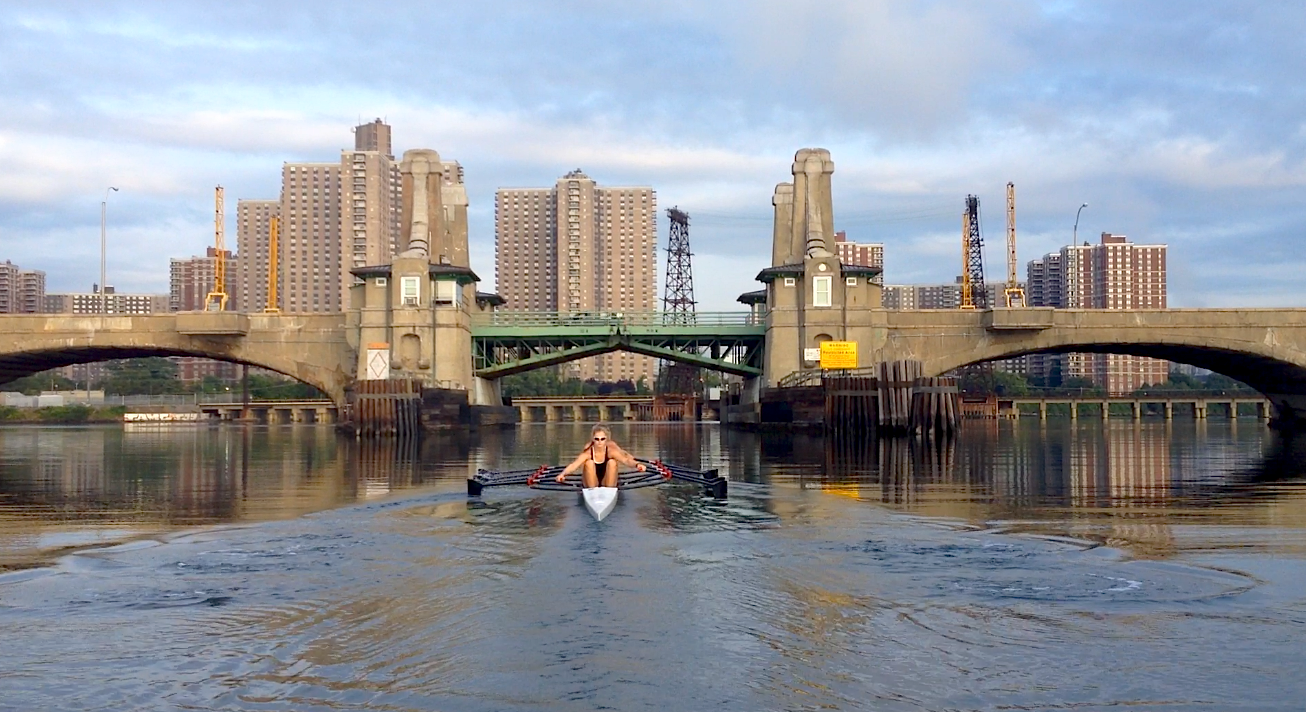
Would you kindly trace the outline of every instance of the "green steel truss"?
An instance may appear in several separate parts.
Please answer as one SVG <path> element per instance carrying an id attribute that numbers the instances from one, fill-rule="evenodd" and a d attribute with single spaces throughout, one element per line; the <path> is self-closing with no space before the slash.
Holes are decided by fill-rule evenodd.
<path id="1" fill-rule="evenodd" d="M 495 378 L 621 350 L 744 376 L 761 376 L 765 329 L 760 316 L 751 312 L 693 313 L 651 312 L 629 313 L 580 313 L 496 311 L 473 319 L 472 332 L 474 367 L 477 377 Z"/>

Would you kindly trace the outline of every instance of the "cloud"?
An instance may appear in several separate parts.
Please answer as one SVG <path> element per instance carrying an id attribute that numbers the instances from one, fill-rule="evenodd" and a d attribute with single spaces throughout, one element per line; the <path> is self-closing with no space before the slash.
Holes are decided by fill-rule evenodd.
<path id="1" fill-rule="evenodd" d="M 213 184 L 227 185 L 228 199 L 276 197 L 283 160 L 334 160 L 350 142 L 349 126 L 379 116 L 393 124 L 396 148 L 431 147 L 464 164 L 472 203 L 474 268 L 493 275 L 493 193 L 501 185 L 547 185 L 577 166 L 605 184 L 653 184 L 663 207 L 677 204 L 691 213 L 705 308 L 731 309 L 769 253 L 771 189 L 785 179 L 796 148 L 826 146 L 835 154 L 835 219 L 856 239 L 885 242 L 890 281 L 950 281 L 957 270 L 958 213 L 968 192 L 983 198 L 991 265 L 1000 265 L 1005 183 L 1016 182 L 1021 262 L 1068 243 L 1076 208 L 1085 201 L 1080 240 L 1105 230 L 1170 244 L 1175 303 L 1302 303 L 1306 288 L 1255 260 L 1299 269 L 1300 193 L 1306 177 L 1306 94 L 1299 89 L 1306 10 L 1288 3 L 1175 3 L 895 0 L 539 3 L 504 0 L 469 4 L 390 2 L 367 14 L 344 2 L 16 3 L 0 19 L 0 146 L 8 160 L 0 185 L 0 257 L 49 271 L 51 284 L 89 283 L 98 272 L 98 205 L 107 184 L 124 188 L 112 201 L 111 272 L 131 291 L 166 289 L 166 257 L 192 255 L 205 245 Z"/>

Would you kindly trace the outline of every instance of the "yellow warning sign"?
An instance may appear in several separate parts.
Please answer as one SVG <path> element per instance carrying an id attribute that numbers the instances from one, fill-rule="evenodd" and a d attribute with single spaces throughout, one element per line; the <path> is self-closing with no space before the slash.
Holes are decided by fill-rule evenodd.
<path id="1" fill-rule="evenodd" d="M 820 344 L 820 368 L 825 369 L 853 369 L 858 368 L 857 342 L 851 341 L 825 341 Z"/>

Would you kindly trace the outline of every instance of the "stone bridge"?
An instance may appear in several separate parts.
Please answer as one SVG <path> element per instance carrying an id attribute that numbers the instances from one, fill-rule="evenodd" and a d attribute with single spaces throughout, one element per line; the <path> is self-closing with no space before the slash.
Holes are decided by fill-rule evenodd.
<path id="1" fill-rule="evenodd" d="M 184 312 L 159 315 L 9 315 L 0 318 L 0 383 L 61 366 L 112 359 L 154 356 L 198 356 L 246 364 L 272 370 L 316 387 L 339 405 L 344 403 L 345 387 L 354 380 L 357 347 L 349 343 L 344 314 L 267 315 L 263 314 Z"/>
<path id="2" fill-rule="evenodd" d="M 767 371 L 759 385 L 771 385 L 793 371 L 815 366 L 802 360 L 800 345 L 831 339 L 857 342 L 862 366 L 885 360 L 914 359 L 922 362 L 926 375 L 939 375 L 964 365 L 1034 353 L 1097 352 L 1146 356 L 1199 366 L 1236 378 L 1266 394 L 1282 419 L 1306 419 L 1306 309 L 1178 309 L 1137 311 L 1032 309 L 891 311 L 871 308 L 830 314 L 822 310 L 788 308 L 781 303 L 765 315 Z M 340 405 L 358 373 L 358 327 L 350 327 L 345 314 L 279 315 L 198 312 L 141 316 L 22 315 L 0 317 L 0 382 L 64 365 L 117 358 L 178 355 L 214 358 L 270 369 L 314 386 Z"/>
<path id="3" fill-rule="evenodd" d="M 475 291 L 479 279 L 469 267 L 465 197 L 460 188 L 445 196 L 436 169 L 439 154 L 421 149 L 404 153 L 403 178 L 406 247 L 386 264 L 354 268 L 347 314 L 299 314 L 181 313 L 149 316 L 53 315 L 0 316 L 0 383 L 47 369 L 81 362 L 154 355 L 202 356 L 263 367 L 313 385 L 343 405 L 347 387 L 358 379 L 415 379 L 429 386 L 467 392 L 470 405 L 500 407 L 498 377 L 618 348 L 744 375 L 751 399 L 789 374 L 818 366 L 813 355 L 826 340 L 854 342 L 861 366 L 902 358 L 922 361 L 926 375 L 937 375 L 967 364 L 1032 353 L 1103 352 L 1152 357 L 1208 368 L 1256 387 L 1272 401 L 1281 421 L 1306 420 L 1306 309 L 1076 310 L 1028 309 L 893 311 L 883 309 L 879 269 L 841 263 L 835 251 L 830 154 L 825 149 L 801 149 L 790 167 L 792 179 L 775 188 L 771 264 L 756 277 L 766 288 L 739 297 L 753 309 L 736 320 L 694 327 L 647 321 L 649 314 L 608 315 L 598 323 L 577 323 L 575 314 L 534 322 L 501 310 L 503 298 Z"/>
<path id="4" fill-rule="evenodd" d="M 1262 392 L 1274 403 L 1280 419 L 1306 420 L 1306 309 L 1177 309 L 1124 311 L 1110 310 L 1065 310 L 1042 309 L 952 310 L 928 311 L 885 311 L 883 329 L 871 329 L 867 352 L 875 361 L 909 358 L 921 360 L 926 375 L 939 375 L 968 364 L 1034 353 L 1111 353 L 1150 357 L 1201 367 L 1235 378 Z"/>

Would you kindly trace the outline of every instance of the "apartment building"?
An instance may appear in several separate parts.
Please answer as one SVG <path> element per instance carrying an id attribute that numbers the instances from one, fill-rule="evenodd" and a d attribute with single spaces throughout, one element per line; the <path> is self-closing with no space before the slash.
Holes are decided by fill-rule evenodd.
<path id="1" fill-rule="evenodd" d="M 171 258 L 170 263 L 170 274 L 169 311 L 205 311 L 207 295 L 215 289 L 216 264 L 218 255 L 216 248 L 208 247 L 205 256 L 195 256 L 188 258 Z M 237 296 L 239 277 L 239 259 L 229 251 L 222 251 L 225 267 L 224 290 L 228 296 L 227 311 L 237 311 Z"/>
<path id="2" fill-rule="evenodd" d="M 36 270 L 24 270 L 7 260 L 0 267 L 0 314 L 24 314 L 41 313 L 44 309 L 45 285 L 45 272 Z"/>
<path id="3" fill-rule="evenodd" d="M 185 311 L 201 311 L 206 309 L 207 295 L 214 290 L 218 252 L 215 247 L 208 247 L 204 256 L 195 256 L 188 258 L 171 258 L 170 263 L 170 275 L 169 310 L 174 312 Z M 207 377 L 213 377 L 229 381 L 237 379 L 237 369 L 234 363 L 199 357 L 183 356 L 170 358 L 178 367 L 179 379 L 186 382 L 200 381 Z M 229 297 L 227 309 L 231 311 L 239 310 L 239 260 L 228 251 L 223 251 L 223 257 L 226 262 L 224 288 Z"/>
<path id="4" fill-rule="evenodd" d="M 379 119 L 354 128 L 354 150 L 344 149 L 336 162 L 289 162 L 283 165 L 281 194 L 278 200 L 239 200 L 237 206 L 238 249 L 243 259 L 236 290 L 242 311 L 266 310 L 271 259 L 269 248 L 270 219 L 275 216 L 279 222 L 278 265 L 277 269 L 278 301 L 276 308 L 289 313 L 346 311 L 349 291 L 354 279 L 349 270 L 361 266 L 387 263 L 400 246 L 402 201 L 399 165 L 391 153 L 391 128 Z M 455 162 L 450 169 L 461 186 L 461 169 Z"/>
<path id="5" fill-rule="evenodd" d="M 872 267 L 883 270 L 884 264 L 884 245 L 880 243 L 861 243 L 848 241 L 846 231 L 836 231 L 835 236 L 835 243 L 836 253 L 841 263 L 845 264 Z"/>
<path id="6" fill-rule="evenodd" d="M 563 176 L 550 188 L 504 188 L 496 191 L 496 280 L 498 293 L 507 300 L 507 309 L 553 311 L 574 313 L 656 311 L 656 192 L 650 187 L 604 187 L 578 169 Z M 568 375 L 584 379 L 653 381 L 654 359 L 622 352 L 583 360 L 572 365 Z"/>
<path id="7" fill-rule="evenodd" d="M 237 205 L 236 225 L 238 253 L 240 257 L 236 266 L 235 307 L 238 311 L 257 312 L 265 310 L 268 306 L 270 255 L 270 238 L 271 218 L 280 216 L 281 200 L 238 200 Z M 282 287 L 279 269 L 276 281 L 278 293 Z M 281 301 L 279 297 L 274 307 L 279 309 Z"/>
<path id="8" fill-rule="evenodd" d="M 960 309 L 962 290 L 961 277 L 953 283 L 914 285 L 885 285 L 883 293 L 883 302 L 885 309 L 896 310 L 931 309 Z M 991 304 L 999 304 L 1005 289 L 1005 284 L 986 284 L 985 290 Z M 1025 283 L 1018 283 L 1022 288 Z"/>
<path id="9" fill-rule="evenodd" d="M 111 285 L 101 291 L 46 294 L 44 298 L 44 312 L 54 314 L 77 314 L 142 315 L 169 312 L 171 296 L 167 294 L 141 294 L 117 293 Z M 58 370 L 62 375 L 80 384 L 90 385 L 102 380 L 105 374 L 104 362 L 69 365 Z"/>
<path id="10" fill-rule="evenodd" d="M 1103 232 L 1098 244 L 1068 245 L 1055 254 L 1049 254 L 1027 264 L 1028 282 L 1038 286 L 1028 291 L 1030 305 L 1074 309 L 1162 309 L 1168 306 L 1167 287 L 1166 244 L 1145 245 L 1130 243 L 1126 236 Z M 1168 361 L 1118 354 L 1075 354 L 1031 356 L 1030 374 L 1037 379 L 1064 379 L 1074 377 L 1089 379 L 1112 395 L 1127 394 L 1145 385 L 1163 383 L 1168 379 Z"/>

